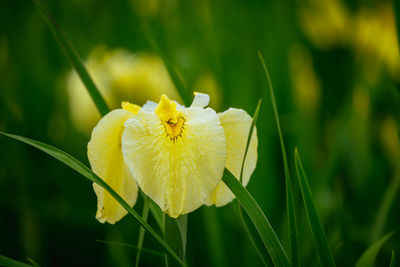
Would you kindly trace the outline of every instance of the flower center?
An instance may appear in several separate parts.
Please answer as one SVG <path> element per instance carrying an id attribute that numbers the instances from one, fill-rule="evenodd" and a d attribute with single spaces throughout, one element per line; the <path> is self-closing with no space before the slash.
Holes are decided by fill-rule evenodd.
<path id="1" fill-rule="evenodd" d="M 155 111 L 155 112 L 159 117 L 165 129 L 167 136 L 169 136 L 171 140 L 175 141 L 181 135 L 184 128 L 184 124 L 185 120 L 179 113 L 176 108 L 177 104 L 173 101 L 169 100 L 165 95 L 162 95 L 161 99 Z"/>
<path id="2" fill-rule="evenodd" d="M 185 121 L 183 117 L 178 117 L 177 122 L 175 123 L 169 121 L 165 122 L 165 121 L 162 122 L 167 133 L 171 140 L 174 140 L 180 136 L 181 136 L 182 132 L 182 131 L 184 128 L 184 123 Z"/>

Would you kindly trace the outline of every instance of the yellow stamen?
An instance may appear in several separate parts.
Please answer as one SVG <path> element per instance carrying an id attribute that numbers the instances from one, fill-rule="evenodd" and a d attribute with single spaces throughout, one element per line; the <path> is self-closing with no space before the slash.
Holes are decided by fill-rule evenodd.
<path id="1" fill-rule="evenodd" d="M 140 106 L 133 104 L 127 101 L 122 101 L 121 105 L 122 107 L 122 109 L 129 111 L 135 114 L 136 115 L 137 115 L 140 109 Z"/>
<path id="2" fill-rule="evenodd" d="M 155 108 L 155 113 L 159 116 L 165 128 L 167 135 L 172 139 L 170 140 L 174 140 L 181 135 L 184 125 L 185 120 L 178 112 L 176 108 L 177 104 L 173 101 L 171 101 L 166 95 L 162 95 L 161 99 L 156 109 Z"/>

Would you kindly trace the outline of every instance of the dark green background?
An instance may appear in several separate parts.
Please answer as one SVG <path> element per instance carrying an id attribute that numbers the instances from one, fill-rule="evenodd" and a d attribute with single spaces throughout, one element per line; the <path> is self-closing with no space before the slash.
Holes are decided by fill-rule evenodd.
<path id="1" fill-rule="evenodd" d="M 144 21 L 149 23 L 159 43 L 191 88 L 198 73 L 208 70 L 213 73 L 223 95 L 222 111 L 230 107 L 244 108 L 251 115 L 259 98 L 264 98 L 258 121 L 259 155 L 258 166 L 248 185 L 249 190 L 267 215 L 285 248 L 288 242 L 283 165 L 266 79 L 257 55 L 258 48 L 263 52 L 272 77 L 290 162 L 293 162 L 293 147 L 298 146 L 311 186 L 317 207 L 338 266 L 352 266 L 373 240 L 372 229 L 381 202 L 391 182 L 399 171 L 399 159 L 389 156 L 382 144 L 381 129 L 386 118 L 392 118 L 397 130 L 394 139 L 398 141 L 399 101 L 399 82 L 383 68 L 370 70 L 379 76 L 371 83 L 361 69 L 367 68 L 354 48 L 346 44 L 337 44 L 323 49 L 312 42 L 303 31 L 299 13 L 308 3 L 301 1 L 154 1 L 162 5 L 154 15 L 146 15 L 129 1 L 72 0 L 74 1 L 44 1 L 81 56 L 86 58 L 90 50 L 98 44 L 104 44 L 111 48 L 123 47 L 131 51 L 151 51 L 141 27 Z M 133 249 L 99 243 L 96 239 L 136 244 L 139 226 L 129 215 L 115 225 L 101 224 L 95 219 L 96 199 L 90 183 L 78 174 L 43 153 L 4 137 L 0 137 L 0 254 L 23 261 L 28 257 L 43 266 L 133 266 L 136 253 Z M 88 137 L 80 134 L 70 122 L 64 78 L 71 66 L 32 2 L 4 0 L 0 2 L 0 130 L 36 139 L 62 149 L 87 164 L 86 149 Z M 188 220 L 187 260 L 191 266 L 254 266 L 262 265 L 241 224 L 234 204 L 221 208 L 201 208 L 190 214 Z M 297 45 L 304 47 L 311 54 L 315 72 L 320 82 L 320 90 L 317 107 L 310 115 L 296 104 L 289 62 L 290 50 Z M 301 261 L 306 266 L 318 265 L 314 244 L 306 221 L 297 182 L 293 179 L 297 212 Z M 400 196 L 396 191 L 382 234 L 387 233 L 399 225 Z M 367 114 L 358 114 L 354 99 L 355 89 L 360 87 L 369 104 Z M 350 1 L 343 4 L 353 13 L 363 7 L 373 8 L 384 1 Z M 380 264 L 388 265 L 392 249 L 397 248 L 398 240 L 390 240 L 379 255 Z M 162 265 L 163 258 L 143 253 L 141 263 L 145 265 Z M 147 234 L 144 247 L 161 251 L 159 245 Z M 135 207 L 141 213 L 142 199 Z M 292 167 L 292 179 L 296 177 Z"/>

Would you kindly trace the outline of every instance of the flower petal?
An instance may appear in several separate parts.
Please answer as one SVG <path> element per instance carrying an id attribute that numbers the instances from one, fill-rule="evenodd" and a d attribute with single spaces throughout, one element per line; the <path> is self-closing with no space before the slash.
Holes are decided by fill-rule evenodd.
<path id="1" fill-rule="evenodd" d="M 117 109 L 104 116 L 93 130 L 91 138 L 88 144 L 88 156 L 92 170 L 116 191 L 129 205 L 133 206 L 136 202 L 138 190 L 137 185 L 129 170 L 125 164 L 123 158 L 121 146 L 121 139 L 124 128 L 124 123 L 127 119 L 136 116 L 133 113 L 123 109 Z M 118 221 L 127 214 L 126 210 L 107 192 L 96 184 L 92 184 L 98 200 L 98 208 L 96 218 L 102 223 L 107 222 L 113 224 Z"/>
<path id="2" fill-rule="evenodd" d="M 150 111 L 154 111 L 156 109 L 158 104 L 152 101 L 148 100 L 143 106 L 142 109 L 148 110 Z"/>
<path id="3" fill-rule="evenodd" d="M 181 214 L 185 214 L 194 210 L 203 205 L 211 193 L 221 181 L 226 159 L 226 143 L 224 130 L 215 111 L 209 108 L 190 107 L 181 110 L 179 114 L 184 120 L 181 134 L 173 139 L 169 136 L 161 119 L 153 112 L 141 109 L 137 116 L 128 120 L 125 124 L 126 128 L 123 134 L 122 143 L 122 149 L 125 161 L 141 189 L 159 205 L 161 209 L 172 217 L 177 217 Z"/>
<path id="4" fill-rule="evenodd" d="M 218 114 L 222 125 L 225 131 L 227 143 L 227 154 L 226 167 L 238 180 L 240 176 L 241 167 L 244 155 L 249 132 L 250 126 L 251 128 L 252 119 L 244 110 L 231 108 L 226 111 Z M 244 166 L 242 181 L 242 185 L 246 186 L 256 166 L 257 160 L 257 151 L 258 141 L 256 128 L 254 128 Z M 220 183 L 211 195 L 206 204 L 211 205 L 215 204 L 217 207 L 226 205 L 235 198 L 233 194 L 227 186 L 222 181 Z"/>
<path id="5" fill-rule="evenodd" d="M 195 95 L 194 99 L 191 105 L 191 107 L 199 107 L 203 108 L 207 106 L 208 105 L 210 100 L 210 96 L 206 94 L 196 92 Z"/>

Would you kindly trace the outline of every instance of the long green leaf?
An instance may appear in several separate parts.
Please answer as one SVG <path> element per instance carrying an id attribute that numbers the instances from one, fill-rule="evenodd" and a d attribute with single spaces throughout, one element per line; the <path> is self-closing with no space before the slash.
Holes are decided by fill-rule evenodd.
<path id="1" fill-rule="evenodd" d="M 73 66 L 84 84 L 87 90 L 94 102 L 98 110 L 103 117 L 106 114 L 110 111 L 104 99 L 91 78 L 89 74 L 83 65 L 77 53 L 68 39 L 54 18 L 50 13 L 45 7 L 41 0 L 33 0 L 34 3 L 45 21 L 49 27 L 52 33 L 67 57 L 70 62 Z"/>
<path id="2" fill-rule="evenodd" d="M 246 216 L 243 212 L 241 205 L 237 201 L 238 213 L 243 225 L 248 236 L 257 253 L 265 266 L 272 266 L 272 262 L 269 256 L 268 252 L 260 239 L 260 238 L 247 222 L 245 215 Z M 255 110 L 252 121 L 249 131 L 247 140 L 244 154 L 241 166 L 240 175 L 239 179 L 240 183 L 243 183 L 243 173 L 245 161 L 247 156 L 248 150 L 258 116 L 262 100 L 260 99 Z"/>
<path id="3" fill-rule="evenodd" d="M 32 265 L 34 267 L 40 267 L 40 265 L 36 263 L 36 262 L 29 258 L 28 259 Z"/>
<path id="4" fill-rule="evenodd" d="M 394 250 L 392 250 L 392 255 L 391 260 L 390 267 L 395 267 L 396 261 Z"/>
<path id="5" fill-rule="evenodd" d="M 139 266 L 141 251 L 144 239 L 145 231 L 146 230 L 142 227 L 140 227 L 138 240 L 138 244 L 137 246 L 138 248 L 136 256 L 135 265 L 137 267 Z M 142 217 L 144 221 L 147 221 L 149 210 L 149 205 L 150 205 L 148 197 L 144 194 L 142 194 L 143 196 L 144 202 L 143 206 Z"/>
<path id="6" fill-rule="evenodd" d="M 271 225 L 263 212 L 257 203 L 251 195 L 247 190 L 229 171 L 230 170 L 225 169 L 224 175 L 222 179 L 236 197 L 254 224 L 275 266 L 290 266 L 289 261 L 283 248 Z"/>
<path id="7" fill-rule="evenodd" d="M 163 246 L 167 253 L 171 256 L 182 266 L 187 266 L 168 245 L 156 232 L 150 225 L 146 223 L 134 209 L 130 207 L 128 203 L 117 193 L 103 180 L 99 177 L 86 166 L 82 163 L 70 155 L 63 151 L 47 144 L 27 138 L 11 134 L 0 132 L 2 134 L 9 137 L 27 144 L 32 146 L 50 155 L 65 164 L 79 173 L 93 182 L 97 184 L 103 188 L 129 212 L 151 235 Z"/>
<path id="8" fill-rule="evenodd" d="M 286 189 L 286 198 L 288 219 L 289 237 L 290 252 L 291 265 L 295 267 L 300 265 L 299 264 L 298 246 L 297 235 L 295 208 L 290 175 L 289 168 L 285 146 L 280 124 L 279 115 L 277 106 L 273 87 L 269 73 L 266 64 L 262 55 L 260 51 L 258 51 L 258 55 L 263 67 L 268 81 L 271 100 L 280 141 L 281 148 L 284 166 L 285 179 Z"/>
<path id="9" fill-rule="evenodd" d="M 237 201 L 239 215 L 246 232 L 252 244 L 260 258 L 264 266 L 273 266 L 273 264 L 269 254 L 267 250 L 265 250 L 265 246 L 262 240 L 254 227 L 249 223 L 246 221 L 251 220 L 243 213 L 243 209 Z"/>
<path id="10" fill-rule="evenodd" d="M 174 65 L 165 52 L 159 44 L 154 35 L 149 24 L 145 22 L 142 26 L 144 34 L 148 42 L 153 49 L 162 59 L 171 78 L 171 79 L 175 86 L 185 105 L 188 106 L 190 105 L 192 98 L 192 94 L 187 88 L 182 78 Z"/>
<path id="11" fill-rule="evenodd" d="M 392 231 L 384 236 L 378 240 L 367 249 L 362 255 L 357 262 L 355 266 L 358 267 L 370 267 L 374 266 L 374 262 L 379 252 L 382 247 L 386 242 L 396 231 Z"/>
<path id="12" fill-rule="evenodd" d="M 248 151 L 250 144 L 250 143 L 255 126 L 255 125 L 257 121 L 262 99 L 259 99 L 255 112 L 254 111 L 252 122 L 250 127 L 248 136 L 247 140 L 244 154 L 241 166 L 241 167 L 240 175 L 239 180 L 241 184 L 243 180 L 243 176 L 244 166 Z"/>
<path id="13" fill-rule="evenodd" d="M 163 214 L 161 210 L 157 204 L 155 202 L 150 199 L 149 200 L 149 209 L 155 220 L 159 228 L 162 232 L 164 231 L 163 226 Z"/>
<path id="14" fill-rule="evenodd" d="M 322 266 L 335 266 L 334 260 L 328 244 L 327 239 L 325 234 L 317 212 L 312 196 L 311 190 L 302 164 L 298 152 L 296 147 L 294 152 L 296 169 L 298 179 L 305 208 L 307 217 L 316 246 L 318 257 Z"/>
<path id="15" fill-rule="evenodd" d="M 25 263 L 18 261 L 15 260 L 2 255 L 0 255 L 0 266 L 11 267 L 32 267 L 33 265 Z"/>
<path id="16" fill-rule="evenodd" d="M 187 214 L 179 216 L 178 218 L 172 218 L 164 213 L 164 238 L 167 243 L 177 254 L 184 262 L 186 251 L 187 226 Z M 168 266 L 173 265 L 169 261 L 169 257 L 166 257 L 166 261 L 168 262 Z"/>
<path id="17" fill-rule="evenodd" d="M 382 235 L 388 214 L 393 203 L 397 196 L 398 191 L 400 186 L 400 167 L 398 167 L 394 176 L 383 196 L 382 200 L 375 218 L 375 221 L 372 227 L 370 240 L 373 242 L 379 238 Z"/>

